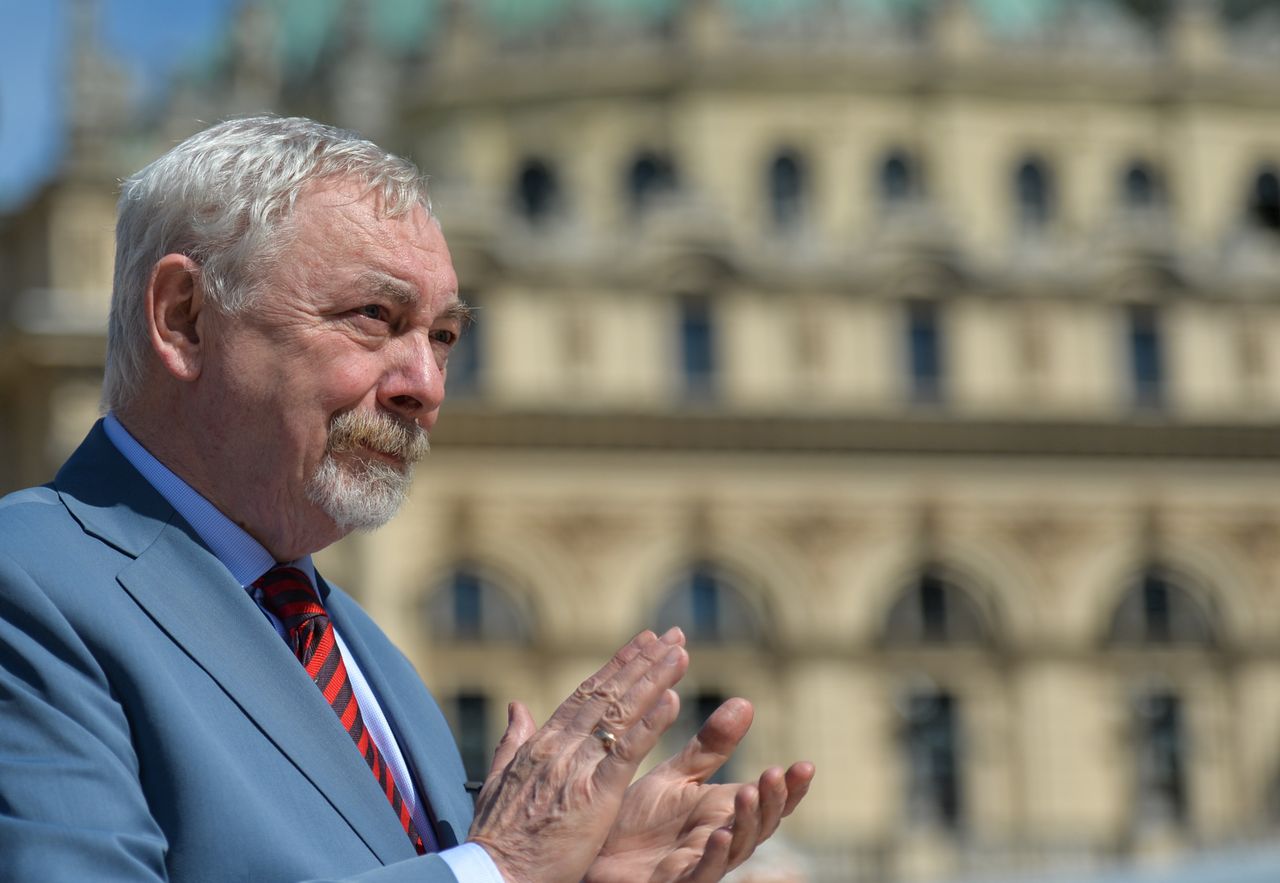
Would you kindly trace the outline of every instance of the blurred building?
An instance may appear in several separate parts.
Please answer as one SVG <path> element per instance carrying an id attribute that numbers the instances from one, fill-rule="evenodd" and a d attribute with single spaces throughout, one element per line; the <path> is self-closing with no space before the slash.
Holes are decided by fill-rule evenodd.
<path id="1" fill-rule="evenodd" d="M 114 182 L 208 119 L 271 108 L 350 125 L 415 158 L 432 177 L 435 204 L 479 322 L 450 365 L 450 398 L 408 510 L 381 533 L 349 539 L 323 558 L 419 665 L 452 717 L 468 762 L 478 777 L 516 696 L 544 715 L 616 645 L 644 626 L 684 625 L 691 643 L 682 732 L 730 694 L 753 699 L 758 722 L 732 774 L 804 756 L 818 763 L 819 782 L 785 834 L 802 870 L 776 879 L 895 881 L 1077 867 L 1277 837 L 1280 811 L 1280 4 L 1259 0 L 489 0 L 277 2 L 244 6 L 227 38 L 141 123 L 113 109 L 119 78 L 94 50 L 83 6 L 72 147 L 64 171 L 4 225 L 0 303 L 0 479 L 8 488 L 45 479 L 94 418 L 110 275 Z"/>

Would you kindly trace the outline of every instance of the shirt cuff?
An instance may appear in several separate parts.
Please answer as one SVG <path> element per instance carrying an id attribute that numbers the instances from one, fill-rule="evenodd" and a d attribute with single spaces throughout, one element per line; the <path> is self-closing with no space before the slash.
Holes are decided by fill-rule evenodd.
<path id="1" fill-rule="evenodd" d="M 474 843 L 466 843 L 438 852 L 439 857 L 446 862 L 460 883 L 506 883 L 492 859 L 483 847 Z"/>

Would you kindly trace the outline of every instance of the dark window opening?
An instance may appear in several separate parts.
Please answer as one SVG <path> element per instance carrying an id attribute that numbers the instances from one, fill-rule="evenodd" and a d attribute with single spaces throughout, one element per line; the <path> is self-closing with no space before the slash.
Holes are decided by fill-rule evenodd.
<path id="1" fill-rule="evenodd" d="M 1035 230 L 1047 226 L 1052 219 L 1054 210 L 1054 195 L 1051 177 L 1047 168 L 1040 159 L 1026 159 L 1017 169 L 1015 180 L 1016 196 L 1019 221 L 1024 229 Z"/>
<path id="2" fill-rule="evenodd" d="M 1182 705 L 1179 697 L 1169 692 L 1154 692 L 1138 697 L 1135 702 L 1135 725 L 1137 822 L 1143 825 L 1184 825 L 1187 819 L 1186 744 Z"/>
<path id="3" fill-rule="evenodd" d="M 447 366 L 447 390 L 449 395 L 455 397 L 476 395 L 480 388 L 485 345 L 484 330 L 477 321 L 471 321 L 449 354 Z M 470 293 L 462 292 L 461 297 L 472 309 L 478 311 L 475 297 Z"/>
<path id="4" fill-rule="evenodd" d="M 525 219 L 537 223 L 545 221 L 552 217 L 560 208 L 560 190 L 557 175 L 550 165 L 539 159 L 533 159 L 525 162 L 521 167 L 517 176 L 515 197 L 518 210 Z"/>
<path id="5" fill-rule="evenodd" d="M 531 629 L 526 617 L 507 592 L 472 569 L 465 567 L 454 571 L 438 589 L 427 598 L 423 611 L 429 630 L 436 636 L 447 640 L 470 641 L 526 641 L 530 637 Z"/>
<path id="6" fill-rule="evenodd" d="M 919 587 L 923 635 L 926 641 L 938 641 L 945 640 L 947 623 L 946 590 L 941 581 L 932 575 L 926 575 L 921 581 Z"/>
<path id="7" fill-rule="evenodd" d="M 1255 180 L 1249 208 L 1249 216 L 1255 226 L 1271 233 L 1280 234 L 1280 174 L 1270 168 L 1260 172 Z"/>
<path id="8" fill-rule="evenodd" d="M 454 577 L 452 588 L 454 635 L 460 639 L 474 639 L 480 637 L 482 620 L 481 609 L 481 585 L 479 579 L 472 573 L 460 570 Z"/>
<path id="9" fill-rule="evenodd" d="M 1165 201 L 1164 187 L 1160 176 L 1147 162 L 1139 161 L 1132 164 L 1125 172 L 1122 183 L 1123 202 L 1128 208 L 1136 210 L 1148 210 L 1160 207 Z"/>
<path id="10" fill-rule="evenodd" d="M 487 696 L 481 693 L 466 692 L 456 695 L 452 704 L 452 721 L 455 737 L 463 763 L 467 778 L 472 781 L 483 781 L 488 771 L 494 746 L 490 744 L 489 727 L 489 701 Z"/>
<path id="11" fill-rule="evenodd" d="M 886 642 L 895 645 L 966 643 L 980 643 L 987 639 L 988 633 L 983 616 L 969 594 L 964 590 L 950 583 L 937 573 L 931 570 L 923 573 L 914 584 L 898 598 L 890 610 L 886 622 Z"/>
<path id="12" fill-rule="evenodd" d="M 1161 646 L 1174 644 L 1210 646 L 1214 643 L 1215 630 L 1207 612 L 1191 593 L 1172 579 L 1163 569 L 1153 567 L 1146 570 L 1135 585 L 1123 597 L 1117 607 L 1111 623 L 1109 641 L 1113 644 L 1128 646 Z"/>
<path id="13" fill-rule="evenodd" d="M 880 167 L 879 187 L 882 203 L 888 206 L 898 205 L 918 198 L 923 194 L 923 188 L 920 171 L 916 162 L 910 154 L 900 150 L 894 150 L 886 158 Z"/>
<path id="14" fill-rule="evenodd" d="M 715 325 L 711 299 L 705 296 L 686 296 L 679 299 L 679 334 L 682 382 L 684 394 L 691 399 L 709 398 L 714 394 L 717 362 Z"/>
<path id="15" fill-rule="evenodd" d="M 1158 310 L 1150 305 L 1132 305 L 1127 309 L 1128 337 L 1131 381 L 1135 406 L 1139 408 L 1160 408 L 1164 402 L 1165 389 L 1163 344 Z"/>
<path id="16" fill-rule="evenodd" d="M 903 745 L 907 768 L 907 813 L 912 824 L 954 831 L 962 825 L 962 791 L 957 703 L 948 692 L 915 692 L 906 697 Z"/>
<path id="17" fill-rule="evenodd" d="M 777 230 L 790 230 L 799 226 L 804 218 L 807 186 L 804 164 L 798 155 L 790 151 L 784 151 L 775 157 L 769 167 L 768 174 L 771 220 Z"/>
<path id="18" fill-rule="evenodd" d="M 636 158 L 627 174 L 627 195 L 629 204 L 633 212 L 639 213 L 650 207 L 655 200 L 666 194 L 674 192 L 677 188 L 677 178 L 674 165 L 668 157 L 653 153 L 645 153 Z"/>
<path id="19" fill-rule="evenodd" d="M 656 612 L 656 627 L 660 632 L 673 625 L 681 626 L 691 639 L 717 643 L 762 640 L 763 634 L 759 616 L 743 595 L 717 568 L 704 564 L 691 569 L 664 600 Z"/>
<path id="20" fill-rule="evenodd" d="M 934 302 L 918 301 L 907 305 L 907 334 L 908 364 L 911 400 L 918 404 L 938 404 L 944 399 L 944 345 L 938 306 Z"/>

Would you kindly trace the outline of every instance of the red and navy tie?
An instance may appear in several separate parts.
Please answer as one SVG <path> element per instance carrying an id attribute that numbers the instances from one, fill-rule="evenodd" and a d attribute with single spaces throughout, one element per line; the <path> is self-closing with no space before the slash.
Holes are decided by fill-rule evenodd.
<path id="1" fill-rule="evenodd" d="M 400 794 L 390 770 L 364 724 L 341 653 L 335 641 L 335 630 L 306 574 L 295 567 L 279 566 L 264 575 L 252 584 L 260 593 L 262 604 L 280 620 L 286 631 L 286 637 L 295 654 L 337 715 L 365 760 L 419 854 L 425 853 L 425 845 Z"/>

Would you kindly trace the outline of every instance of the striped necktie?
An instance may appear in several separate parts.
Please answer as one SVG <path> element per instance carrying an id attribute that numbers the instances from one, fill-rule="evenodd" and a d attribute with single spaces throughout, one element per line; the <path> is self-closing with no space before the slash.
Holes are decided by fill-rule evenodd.
<path id="1" fill-rule="evenodd" d="M 341 653 L 335 641 L 335 631 L 307 575 L 295 567 L 278 566 L 255 581 L 253 587 L 260 593 L 261 603 L 280 620 L 285 629 L 288 643 L 337 716 L 364 758 L 418 853 L 425 853 L 425 845 L 414 824 L 408 807 L 402 799 L 391 772 L 364 724 Z"/>

